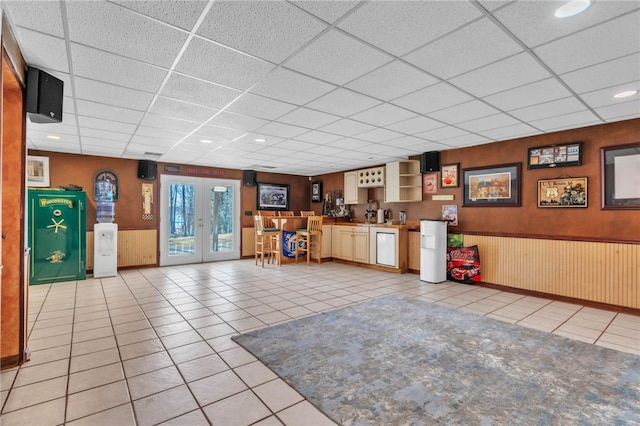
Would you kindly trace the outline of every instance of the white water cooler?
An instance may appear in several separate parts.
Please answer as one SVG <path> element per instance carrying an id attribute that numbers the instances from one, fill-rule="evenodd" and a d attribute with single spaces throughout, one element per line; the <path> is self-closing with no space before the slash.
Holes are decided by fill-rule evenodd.
<path id="1" fill-rule="evenodd" d="M 425 219 L 421 219 L 420 228 L 420 280 L 433 283 L 445 282 L 447 278 L 446 262 L 447 238 L 447 221 Z"/>
<path id="2" fill-rule="evenodd" d="M 94 225 L 94 257 L 93 274 L 94 278 L 111 277 L 117 275 L 117 236 L 118 226 L 114 223 L 99 223 Z"/>

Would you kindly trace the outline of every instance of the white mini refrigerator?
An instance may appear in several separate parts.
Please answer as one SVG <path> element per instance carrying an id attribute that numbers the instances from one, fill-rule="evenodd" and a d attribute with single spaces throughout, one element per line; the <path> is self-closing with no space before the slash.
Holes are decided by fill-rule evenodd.
<path id="1" fill-rule="evenodd" d="M 111 277 L 117 275 L 117 236 L 118 226 L 114 223 L 99 223 L 94 225 L 94 257 L 93 274 L 94 278 Z"/>
<path id="2" fill-rule="evenodd" d="M 420 226 L 420 280 L 433 283 L 445 282 L 447 278 L 446 262 L 447 236 L 447 221 L 425 219 L 421 219 Z"/>

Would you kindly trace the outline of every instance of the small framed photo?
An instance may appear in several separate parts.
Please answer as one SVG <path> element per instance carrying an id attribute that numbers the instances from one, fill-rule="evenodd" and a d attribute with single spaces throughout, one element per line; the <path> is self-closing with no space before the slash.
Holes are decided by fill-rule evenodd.
<path id="1" fill-rule="evenodd" d="M 458 226 L 458 210 L 457 205 L 442 205 L 442 219 L 448 222 L 450 226 Z"/>
<path id="2" fill-rule="evenodd" d="M 463 207 L 473 206 L 482 207 L 520 207 L 520 177 L 521 163 L 509 164 L 471 168 L 463 170 L 464 179 L 463 198 Z"/>
<path id="3" fill-rule="evenodd" d="M 42 156 L 27 156 L 27 186 L 32 187 L 50 187 L 49 168 L 49 158 Z"/>
<path id="4" fill-rule="evenodd" d="M 441 174 L 440 178 L 441 182 L 440 187 L 443 188 L 456 188 L 460 186 L 459 177 L 459 163 L 454 163 L 452 164 L 441 165 Z"/>
<path id="5" fill-rule="evenodd" d="M 587 207 L 587 177 L 573 178 L 549 179 L 538 180 L 538 207 Z"/>
<path id="6" fill-rule="evenodd" d="M 601 209 L 640 209 L 640 142 L 630 144 L 604 147 L 600 149 L 601 183 Z"/>
<path id="7" fill-rule="evenodd" d="M 322 202 L 322 182 L 318 181 L 311 183 L 311 202 Z"/>
<path id="8" fill-rule="evenodd" d="M 426 173 L 422 175 L 422 185 L 424 194 L 433 194 L 437 193 L 438 185 L 438 173 L 436 172 L 434 173 Z"/>

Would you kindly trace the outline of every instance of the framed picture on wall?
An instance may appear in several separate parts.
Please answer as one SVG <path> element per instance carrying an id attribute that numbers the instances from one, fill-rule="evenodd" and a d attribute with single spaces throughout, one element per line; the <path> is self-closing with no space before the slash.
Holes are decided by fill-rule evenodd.
<path id="1" fill-rule="evenodd" d="M 32 187 L 50 187 L 49 168 L 49 158 L 42 156 L 27 156 L 27 186 Z"/>
<path id="2" fill-rule="evenodd" d="M 438 173 L 436 172 L 434 173 L 426 173 L 422 175 L 422 179 L 423 183 L 422 185 L 424 194 L 433 194 L 437 193 L 438 185 Z"/>
<path id="3" fill-rule="evenodd" d="M 533 169 L 573 166 L 580 166 L 582 163 L 582 142 L 571 142 L 571 143 L 552 145 L 548 146 L 534 147 L 528 149 L 528 160 L 527 169 Z"/>
<path id="4" fill-rule="evenodd" d="M 547 179 L 538 180 L 538 207 L 587 207 L 587 177 L 571 178 Z"/>
<path id="5" fill-rule="evenodd" d="M 451 164 L 445 164 L 441 165 L 441 174 L 440 178 L 441 182 L 440 187 L 443 188 L 457 188 L 460 186 L 459 177 L 459 163 L 455 163 Z"/>
<path id="6" fill-rule="evenodd" d="M 600 152 L 601 178 L 601 196 L 602 198 L 601 209 L 640 209 L 640 142 L 630 144 L 606 147 L 601 148 Z"/>
<path id="7" fill-rule="evenodd" d="M 515 207 L 520 206 L 520 185 L 521 163 L 509 164 L 463 169 L 464 182 L 463 195 L 463 207 L 473 206 L 482 207 L 491 207 L 495 206 L 504 207 Z"/>
<path id="8" fill-rule="evenodd" d="M 289 185 L 284 184 L 264 183 L 257 183 L 257 200 L 256 204 L 258 210 L 289 210 Z"/>
<path id="9" fill-rule="evenodd" d="M 322 202 L 322 182 L 318 181 L 316 182 L 312 182 L 311 185 L 311 202 Z"/>

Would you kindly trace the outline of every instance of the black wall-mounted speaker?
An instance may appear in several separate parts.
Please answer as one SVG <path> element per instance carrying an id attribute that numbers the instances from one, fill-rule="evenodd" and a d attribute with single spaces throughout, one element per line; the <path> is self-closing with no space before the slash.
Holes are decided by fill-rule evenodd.
<path id="1" fill-rule="evenodd" d="M 243 185 L 246 186 L 256 186 L 257 184 L 257 172 L 252 170 L 244 170 L 243 173 Z"/>
<path id="2" fill-rule="evenodd" d="M 139 160 L 138 171 L 138 178 L 148 180 L 155 180 L 157 173 L 157 163 L 153 161 L 149 160 Z"/>
<path id="3" fill-rule="evenodd" d="M 36 68 L 29 68 L 27 73 L 26 100 L 25 107 L 31 121 L 35 123 L 57 123 L 62 121 L 63 99 L 63 81 L 43 71 Z"/>
<path id="4" fill-rule="evenodd" d="M 420 163 L 421 173 L 425 173 L 432 172 L 440 170 L 440 166 L 439 151 L 431 151 L 429 152 L 425 152 L 421 155 L 420 159 Z"/>

